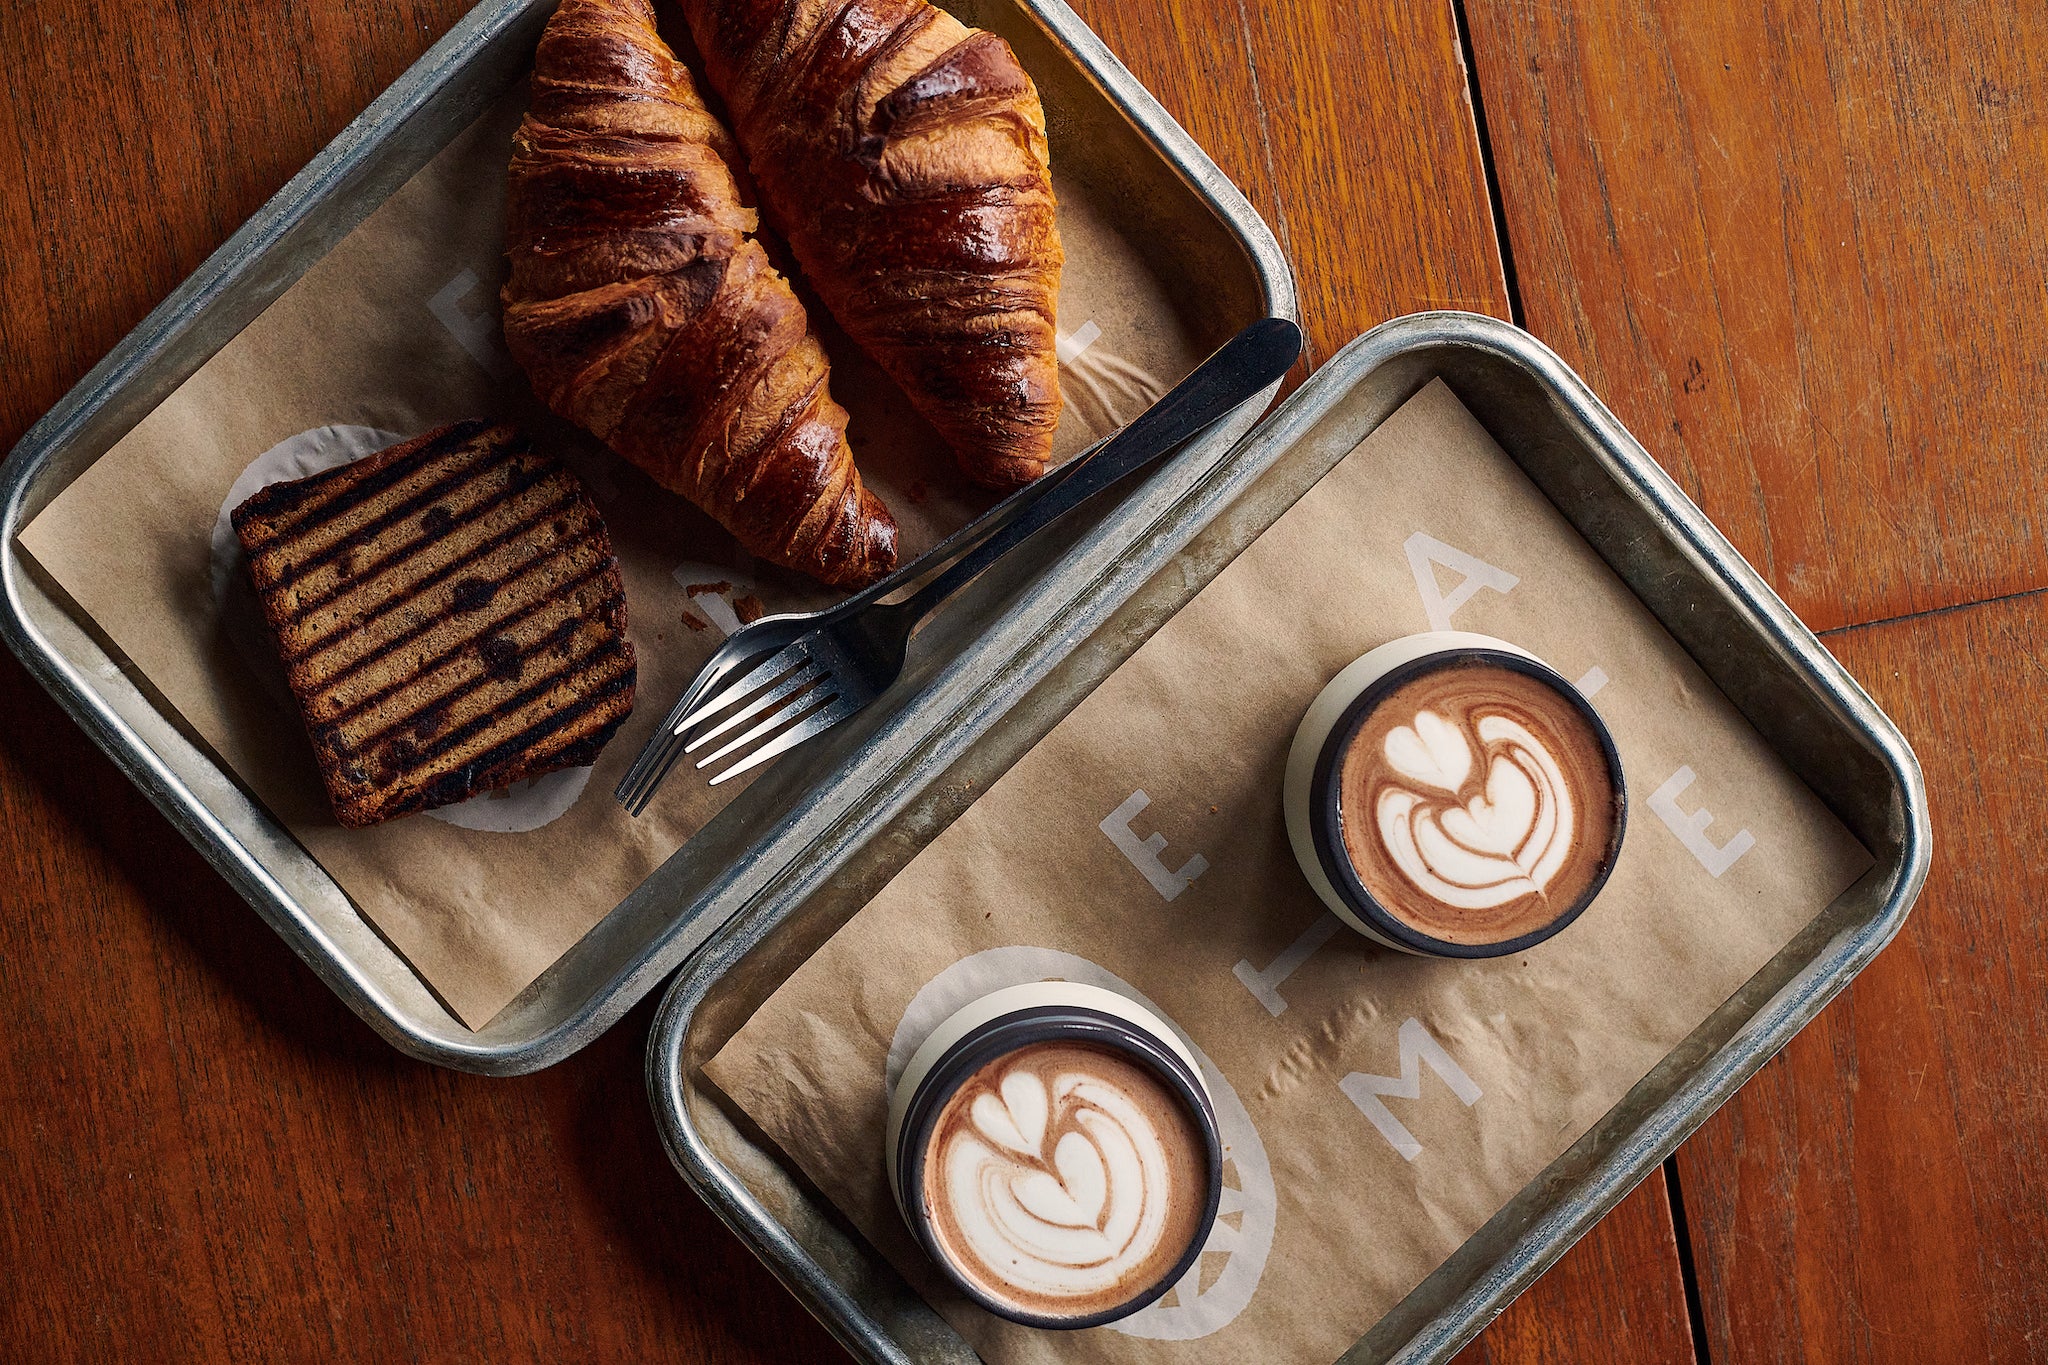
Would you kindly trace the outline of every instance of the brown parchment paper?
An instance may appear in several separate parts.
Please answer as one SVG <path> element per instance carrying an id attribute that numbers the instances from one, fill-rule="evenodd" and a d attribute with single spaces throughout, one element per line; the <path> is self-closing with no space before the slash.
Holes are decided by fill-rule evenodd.
<path id="1" fill-rule="evenodd" d="M 527 102 L 521 81 L 34 519 L 20 542 L 187 724 L 265 802 L 462 1021 L 480 1028 L 741 789 L 672 778 L 646 817 L 627 819 L 608 794 L 689 678 L 736 622 L 738 599 L 753 595 L 771 612 L 822 603 L 828 596 L 795 575 L 750 560 L 708 519 L 542 409 L 502 347 L 497 299 L 503 279 L 503 202 L 511 137 Z M 567 813 L 536 831 L 495 834 L 419 815 L 365 832 L 335 824 L 295 714 L 234 646 L 210 577 L 209 537 L 231 483 L 261 454 L 303 430 L 345 423 L 410 435 L 475 415 L 519 421 L 580 471 L 607 519 L 621 561 L 640 668 L 638 706 Z M 1175 307 L 1136 245 L 1118 236 L 1089 188 L 1054 171 L 1066 261 L 1060 305 L 1066 409 L 1054 453 L 1062 459 L 1136 414 L 1199 358 Z M 897 516 L 906 560 L 967 521 L 990 501 L 958 476 L 941 440 L 812 303 L 811 311 L 833 359 L 832 391 L 853 415 L 849 435 L 864 474 Z"/>
<path id="2" fill-rule="evenodd" d="M 1760 738 L 1438 380 L 1397 411 L 1139 650 L 792 976 L 707 1066 L 708 1074 L 991 1361 L 1327 1361 L 1339 1355 L 1560 1153 L 1871 863 L 1867 854 Z M 1045 976 L 1123 986 L 1158 1006 L 1207 1058 L 1229 1149 L 1223 1217 L 1192 1278 L 1125 1324 L 1070 1334 L 1002 1324 L 946 1291 L 912 1245 L 884 1185 L 885 1079 L 941 1017 L 983 990 Z M 1291 733 L 1312 698 L 1345 663 L 1392 637 L 1444 626 L 1487 632 L 1529 647 L 1588 690 L 1618 740 L 1631 804 L 1624 846 L 1610 883 L 1577 924 L 1530 952 L 1485 962 L 1430 961 L 1374 947 L 1323 911 L 1288 851 L 1279 794 Z"/>

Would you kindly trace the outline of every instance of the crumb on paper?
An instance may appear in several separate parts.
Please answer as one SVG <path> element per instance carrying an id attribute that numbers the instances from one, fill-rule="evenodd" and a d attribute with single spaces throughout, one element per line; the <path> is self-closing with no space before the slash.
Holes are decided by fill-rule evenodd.
<path id="1" fill-rule="evenodd" d="M 685 609 L 681 614 L 681 622 L 693 632 L 700 632 L 710 628 L 710 623 L 691 610 Z"/>
<path id="2" fill-rule="evenodd" d="M 913 505 L 922 505 L 928 500 L 929 494 L 928 486 L 922 478 L 911 480 L 905 489 L 905 495 Z"/>
<path id="3" fill-rule="evenodd" d="M 746 594 L 735 599 L 732 605 L 736 616 L 743 624 L 751 624 L 766 615 L 765 606 L 759 598 L 752 594 Z"/>
<path id="4" fill-rule="evenodd" d="M 729 592 L 734 586 L 730 581 L 721 580 L 714 582 L 689 584 L 685 586 L 686 595 L 692 599 L 704 594 L 723 594 Z"/>

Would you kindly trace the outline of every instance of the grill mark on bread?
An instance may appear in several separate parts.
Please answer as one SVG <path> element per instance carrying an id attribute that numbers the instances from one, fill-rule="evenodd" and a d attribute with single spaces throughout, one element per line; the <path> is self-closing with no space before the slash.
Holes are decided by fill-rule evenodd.
<path id="1" fill-rule="evenodd" d="M 462 614 L 429 611 L 422 622 L 370 653 L 332 659 L 333 651 L 289 669 L 295 686 L 318 690 L 332 698 L 333 716 L 324 705 L 313 718 L 326 721 L 389 687 L 392 674 L 403 680 L 432 659 L 496 631 L 547 596 L 572 591 L 593 575 L 606 574 L 611 561 L 603 552 L 586 544 L 572 544 L 560 557 L 536 557 L 507 580 L 488 611 Z M 617 610 L 625 611 L 622 597 Z"/>
<path id="2" fill-rule="evenodd" d="M 301 480 L 269 485 L 250 497 L 238 511 L 274 526 L 274 534 L 287 534 L 298 527 L 330 521 L 336 511 L 354 507 L 381 496 L 402 482 L 427 470 L 438 478 L 442 472 L 503 452 L 528 449 L 526 442 L 510 437 L 508 429 L 488 429 L 480 422 L 471 420 L 382 450 L 348 466 L 354 476 L 349 481 L 322 485 L 317 474 Z"/>
<path id="3" fill-rule="evenodd" d="M 336 542 L 326 550 L 276 572 L 275 585 L 296 590 L 303 605 L 315 606 L 366 570 L 373 571 L 390 566 L 423 545 L 431 545 L 501 508 L 515 493 L 509 486 L 495 487 L 483 480 L 435 485 L 361 532 Z M 393 539 L 409 522 L 417 529 L 410 539 Z M 364 554 L 375 553 L 375 561 L 365 564 Z"/>
<path id="4" fill-rule="evenodd" d="M 436 779 L 415 797 L 419 810 L 457 800 L 467 791 L 504 784 L 496 779 L 507 763 L 517 761 L 521 751 L 530 748 L 544 756 L 546 771 L 592 762 L 631 711 L 632 678 L 629 673 L 604 684 L 602 688 L 553 718 L 549 732 L 537 740 L 529 734 L 517 735 L 461 768 Z M 582 726 L 587 733 L 569 738 L 571 724 Z"/>
<path id="5" fill-rule="evenodd" d="M 292 539 L 302 546 L 301 557 L 321 552 L 380 513 L 371 505 L 381 503 L 386 511 L 397 505 L 388 501 L 396 489 L 405 489 L 399 501 L 412 504 L 425 489 L 438 485 L 454 486 L 471 477 L 474 465 L 490 465 L 527 451 L 526 443 L 507 444 L 499 433 L 485 432 L 477 442 L 468 444 L 424 436 L 343 467 L 357 475 L 347 486 L 296 492 L 304 485 L 317 483 L 323 475 L 265 487 L 230 513 L 253 561 L 277 543 Z"/>
<path id="6" fill-rule="evenodd" d="M 417 515 L 421 540 L 430 543 L 448 533 L 458 522 L 457 513 L 483 514 L 547 481 L 568 488 L 577 487 L 563 471 L 536 468 L 531 460 L 510 460 L 479 472 L 479 477 L 438 490 L 428 489 L 371 523 L 341 539 L 300 566 L 298 573 L 315 570 L 366 545 L 378 543 L 387 532 L 401 529 Z M 429 525 L 445 526 L 441 532 L 429 531 Z"/>
<path id="7" fill-rule="evenodd" d="M 342 725 L 367 708 L 378 706 L 397 690 L 421 690 L 425 681 L 460 656 L 454 654 L 466 644 L 515 632 L 535 613 L 546 614 L 565 597 L 576 602 L 583 615 L 566 618 L 573 627 L 585 619 L 604 620 L 612 607 L 623 613 L 624 599 L 611 594 L 582 606 L 594 587 L 608 593 L 605 562 L 595 557 L 582 568 L 582 576 L 562 584 L 549 584 L 542 576 L 539 592 L 522 591 L 499 615 L 484 621 L 438 620 L 408 643 L 412 646 L 410 662 L 375 667 L 388 653 L 320 683 L 318 705 L 307 707 L 308 718 L 323 725 Z M 432 692 L 419 698 L 423 705 L 432 703 L 441 693 Z"/>
<path id="8" fill-rule="evenodd" d="M 429 537 L 445 533 L 468 506 L 446 507 L 448 500 L 468 496 L 472 503 L 494 496 L 498 490 L 471 468 L 450 472 L 432 468 L 415 472 L 412 478 L 391 491 L 388 499 L 371 500 L 340 509 L 348 524 L 317 523 L 307 534 L 299 534 L 296 525 L 279 527 L 270 542 L 260 545 L 252 558 L 265 565 L 265 586 L 293 584 L 339 557 L 374 542 L 396 524 L 418 513 L 422 520 L 421 533 Z M 288 542 L 292 547 L 290 558 L 273 552 Z M 481 472 L 487 476 L 500 470 L 488 468 Z"/>
<path id="9" fill-rule="evenodd" d="M 579 721 L 604 724 L 608 740 L 629 709 L 634 667 L 622 642 L 613 642 L 587 661 L 580 680 L 586 685 L 580 692 L 564 685 L 569 671 L 553 675 L 508 701 L 504 707 L 472 722 L 464 734 L 438 746 L 432 754 L 408 753 L 402 756 L 403 771 L 394 768 L 390 757 L 363 753 L 353 765 L 363 786 L 381 785 L 391 789 L 387 799 L 392 815 L 433 807 L 503 783 L 493 780 L 509 762 L 537 750 L 542 751 L 575 742 L 573 727 Z M 539 770 L 546 771 L 565 765 L 553 760 Z"/>
<path id="10" fill-rule="evenodd" d="M 455 451 L 467 448 L 479 435 L 513 439 L 509 428 L 492 431 L 480 419 L 458 423 L 378 452 L 347 467 L 357 474 L 348 487 L 323 483 L 319 475 L 265 486 L 230 513 L 239 531 L 245 519 L 275 526 L 276 530 L 262 533 L 266 540 L 320 514 L 325 505 L 336 498 L 364 498 L 373 496 L 416 470 Z M 256 547 L 244 541 L 253 556 Z"/>
<path id="11" fill-rule="evenodd" d="M 515 679 L 491 677 L 481 646 L 455 664 L 465 686 L 451 688 L 440 700 L 447 709 L 440 729 L 424 737 L 407 724 L 411 712 L 388 719 L 371 715 L 354 728 L 346 724 L 330 727 L 324 738 L 372 760 L 391 743 L 402 742 L 418 763 L 437 762 L 486 733 L 521 723 L 520 709 L 536 696 L 558 688 L 563 681 L 592 666 L 604 667 L 620 643 L 591 630 L 577 633 L 579 645 L 556 668 Z M 508 642 L 516 658 L 528 657 L 516 641 Z M 547 657 L 535 650 L 531 658 Z"/>
<path id="12" fill-rule="evenodd" d="M 531 481 L 516 488 L 508 481 L 501 487 L 480 478 L 465 485 L 442 485 L 435 491 L 423 513 L 417 499 L 395 515 L 381 520 L 375 533 L 337 543 L 320 555 L 307 557 L 282 571 L 272 561 L 280 556 L 265 552 L 261 562 L 272 571 L 267 584 L 292 593 L 293 606 L 303 612 L 319 607 L 370 575 L 400 566 L 415 553 L 486 534 L 484 525 L 505 526 L 523 498 L 551 495 L 564 500 L 575 496 L 578 487 L 564 474 Z M 445 528 L 435 533 L 427 523 L 441 524 L 445 517 Z M 536 487 L 550 492 L 535 495 Z"/>
<path id="13" fill-rule="evenodd" d="M 637 675 L 621 581 L 603 521 L 572 475 L 508 428 L 465 422 L 305 480 L 263 489 L 231 514 L 340 820 L 356 826 L 457 801 L 486 789 L 594 758 L 630 712 Z"/>
<path id="14" fill-rule="evenodd" d="M 344 670 L 419 629 L 423 621 L 453 613 L 454 584 L 468 576 L 505 579 L 559 552 L 559 546 L 575 543 L 575 536 L 553 531 L 554 516 L 573 505 L 573 490 L 556 501 L 545 501 L 537 508 L 518 508 L 518 503 L 507 503 L 512 512 L 502 523 L 478 527 L 475 540 L 449 535 L 449 546 L 424 546 L 424 552 L 360 582 L 311 609 L 291 604 L 300 620 L 285 642 L 291 665 L 302 663 L 320 671 Z M 573 523 L 570 530 L 589 530 Z"/>

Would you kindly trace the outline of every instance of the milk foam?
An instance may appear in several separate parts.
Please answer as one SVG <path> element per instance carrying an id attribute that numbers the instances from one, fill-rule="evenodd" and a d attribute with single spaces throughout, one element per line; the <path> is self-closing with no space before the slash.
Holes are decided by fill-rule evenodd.
<path id="1" fill-rule="evenodd" d="M 1571 791 L 1557 757 L 1526 727 L 1502 713 L 1476 713 L 1473 728 L 1481 747 L 1476 754 L 1465 730 L 1426 708 L 1409 724 L 1389 730 L 1383 748 L 1388 765 L 1405 781 L 1384 786 L 1373 811 L 1378 835 L 1386 854 L 1419 891 L 1446 906 L 1468 910 L 1493 909 L 1546 889 L 1571 854 L 1575 820 Z M 1478 763 L 1486 764 L 1482 789 L 1462 802 L 1458 800 Z"/>
<path id="2" fill-rule="evenodd" d="M 936 1125 L 924 1177 L 925 1198 L 942 1241 L 965 1273 L 992 1296 L 1039 1311 L 1087 1313 L 1150 1289 L 1180 1255 L 1191 1232 L 1186 1204 L 1199 1204 L 1205 1191 L 1187 1188 L 1194 1134 L 1170 1097 L 1139 1068 L 1119 1060 L 1090 1064 L 1087 1050 L 1059 1046 L 1056 1065 L 1031 1064 L 1032 1047 L 983 1069 L 951 1103 Z"/>

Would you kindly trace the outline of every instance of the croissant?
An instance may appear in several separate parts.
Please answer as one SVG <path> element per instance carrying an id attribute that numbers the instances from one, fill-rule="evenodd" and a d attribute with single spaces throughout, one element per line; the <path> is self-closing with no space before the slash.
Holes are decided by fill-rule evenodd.
<path id="1" fill-rule="evenodd" d="M 867 584 L 894 567 L 897 529 L 888 511 L 861 481 L 844 436 L 847 416 L 828 391 L 828 363 L 800 303 L 754 238 L 756 214 L 743 204 L 729 166 L 736 149 L 656 30 L 649 0 L 563 0 L 539 41 L 529 111 L 515 137 L 508 195 L 509 279 L 502 292 L 505 341 L 546 403 L 728 527 L 749 552 L 840 587 Z"/>
<path id="2" fill-rule="evenodd" d="M 1043 114 L 1035 87 L 1003 38 L 967 27 L 924 0 L 682 0 L 713 89 L 723 98 L 771 226 L 786 236 L 805 277 L 844 329 L 889 373 L 953 447 L 965 472 L 998 488 L 1028 482 L 1043 471 L 1060 413 L 1054 321 L 1061 263 Z"/>

